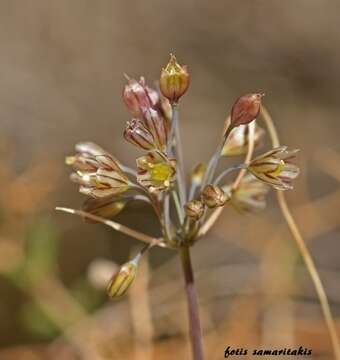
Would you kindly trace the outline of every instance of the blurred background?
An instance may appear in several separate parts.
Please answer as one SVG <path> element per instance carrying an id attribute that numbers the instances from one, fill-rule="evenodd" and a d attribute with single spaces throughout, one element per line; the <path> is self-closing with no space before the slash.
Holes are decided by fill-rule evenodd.
<path id="1" fill-rule="evenodd" d="M 121 161 L 133 166 L 139 151 L 124 141 L 122 134 L 129 115 L 121 99 L 125 72 L 133 77 L 145 76 L 152 85 L 173 51 L 180 62 L 188 65 L 192 76 L 191 87 L 181 104 L 181 126 L 187 170 L 210 157 L 219 139 L 224 120 L 235 98 L 244 92 L 265 91 L 265 102 L 279 130 L 282 142 L 292 148 L 300 148 L 299 162 L 302 172 L 287 198 L 318 267 L 340 331 L 339 232 L 340 191 L 339 104 L 340 61 L 339 22 L 340 4 L 337 0 L 235 1 L 128 1 L 37 1 L 1 0 L 0 5 L 0 120 L 0 360 L 73 359 L 155 359 L 190 358 L 180 264 L 175 252 L 155 248 L 143 263 L 135 283 L 126 297 L 114 302 L 107 300 L 100 275 L 109 272 L 139 250 L 140 244 L 101 225 L 89 224 L 77 217 L 53 211 L 55 206 L 80 207 L 84 199 L 69 180 L 70 171 L 64 164 L 64 156 L 74 153 L 74 144 L 80 141 L 92 140 L 109 150 Z M 257 214 L 241 215 L 227 207 L 213 230 L 193 248 L 193 258 L 198 284 L 207 359 L 222 359 L 227 346 L 248 348 L 301 346 L 313 349 L 313 359 L 333 359 L 330 340 L 312 284 L 271 192 L 266 210 Z M 158 235 L 157 221 L 151 209 L 134 203 L 117 216 L 117 221 L 152 234 Z"/>

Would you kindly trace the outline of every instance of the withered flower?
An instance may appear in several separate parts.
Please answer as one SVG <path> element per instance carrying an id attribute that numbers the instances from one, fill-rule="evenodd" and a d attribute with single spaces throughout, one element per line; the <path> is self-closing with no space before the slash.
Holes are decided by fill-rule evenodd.
<path id="1" fill-rule="evenodd" d="M 180 98 L 187 90 L 189 86 L 189 74 L 186 66 L 182 66 L 178 64 L 175 56 L 171 53 L 170 59 L 166 67 L 162 69 L 160 77 L 160 89 L 163 95 L 172 103 L 177 103 Z"/>
<path id="2" fill-rule="evenodd" d="M 184 206 L 185 213 L 188 217 L 193 219 L 195 220 L 199 220 L 202 216 L 204 213 L 204 205 L 202 201 L 198 200 L 194 200 L 189 202 Z"/>
<path id="3" fill-rule="evenodd" d="M 208 185 L 203 189 L 202 196 L 202 200 L 206 206 L 207 205 L 210 208 L 214 208 L 222 206 L 226 205 L 225 204 L 229 199 L 229 197 L 220 187 L 212 185 Z"/>
<path id="4" fill-rule="evenodd" d="M 261 100 L 264 94 L 256 93 L 251 94 L 247 94 L 242 96 L 237 99 L 232 108 L 231 113 L 231 125 L 236 126 L 248 124 L 255 119 L 259 114 L 261 106 Z"/>
<path id="5" fill-rule="evenodd" d="M 119 167 L 118 163 L 110 154 L 94 143 L 87 142 L 77 144 L 75 149 L 79 152 L 74 156 L 70 156 L 66 158 L 66 164 L 71 165 L 76 172 L 71 174 L 71 180 L 79 184 L 80 184 L 79 192 L 96 198 L 100 198 L 123 193 L 129 189 L 129 180 Z"/>
<path id="6" fill-rule="evenodd" d="M 242 211 L 251 212 L 255 211 L 262 210 L 266 207 L 266 200 L 265 198 L 269 190 L 269 186 L 264 183 L 260 181 L 251 174 L 247 174 L 247 175 L 243 177 L 237 189 L 233 190 L 231 185 L 229 186 L 224 186 L 223 189 L 226 193 L 230 194 L 230 204 L 234 206 L 237 210 Z"/>
<path id="7" fill-rule="evenodd" d="M 123 92 L 123 99 L 128 109 L 134 117 L 142 117 L 143 113 L 146 109 L 155 107 L 159 101 L 159 95 L 157 91 L 151 88 L 146 85 L 144 77 L 141 77 L 138 83 L 135 79 L 128 78 L 128 82 L 125 86 Z"/>
<path id="8" fill-rule="evenodd" d="M 137 181 L 143 186 L 148 189 L 149 192 L 159 192 L 168 189 L 173 181 L 175 180 L 176 170 L 176 160 L 168 157 L 164 154 L 158 151 L 152 151 L 141 157 L 136 160 L 138 169 Z"/>
<path id="9" fill-rule="evenodd" d="M 119 297 L 125 294 L 128 289 L 134 280 L 136 276 L 139 259 L 138 255 L 137 257 L 133 259 L 122 265 L 118 272 L 112 277 L 107 287 L 107 292 L 110 297 L 113 298 Z"/>
<path id="10" fill-rule="evenodd" d="M 291 181 L 299 175 L 299 168 L 294 164 L 291 161 L 299 150 L 296 149 L 288 151 L 286 145 L 281 147 L 275 148 L 257 157 L 250 162 L 248 169 L 255 177 L 264 182 L 279 190 L 285 190 L 292 189 Z"/>
<path id="11" fill-rule="evenodd" d="M 248 149 L 249 139 L 249 130 L 248 125 L 240 125 L 232 130 L 222 150 L 221 155 L 224 156 L 234 156 L 241 155 L 246 153 Z M 255 148 L 259 146 L 263 137 L 265 133 L 263 129 L 256 125 L 254 133 L 254 144 Z"/>

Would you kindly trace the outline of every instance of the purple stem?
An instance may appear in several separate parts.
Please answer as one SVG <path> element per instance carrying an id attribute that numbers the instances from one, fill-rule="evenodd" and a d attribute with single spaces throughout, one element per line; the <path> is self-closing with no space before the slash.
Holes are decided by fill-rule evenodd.
<path id="1" fill-rule="evenodd" d="M 185 287 L 187 300 L 189 320 L 189 330 L 192 350 L 193 360 L 203 360 L 204 358 L 203 351 L 202 336 L 199 313 L 199 309 L 197 295 L 195 286 L 194 277 L 190 256 L 189 247 L 182 247 L 180 251 L 181 255 L 182 265 L 185 281 Z"/>

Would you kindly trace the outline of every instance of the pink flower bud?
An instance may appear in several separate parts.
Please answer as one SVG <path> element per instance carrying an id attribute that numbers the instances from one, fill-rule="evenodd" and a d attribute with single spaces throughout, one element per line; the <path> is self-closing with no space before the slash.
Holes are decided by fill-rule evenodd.
<path id="1" fill-rule="evenodd" d="M 251 94 L 247 94 L 242 96 L 237 99 L 232 108 L 231 113 L 231 126 L 238 126 L 242 124 L 247 124 L 251 122 L 259 115 L 261 104 L 261 100 L 264 94 L 256 93 Z"/>
<path id="2" fill-rule="evenodd" d="M 123 92 L 123 99 L 128 109 L 134 117 L 141 117 L 146 109 L 155 107 L 159 101 L 159 96 L 156 90 L 152 89 L 145 84 L 145 79 L 141 76 L 139 83 L 134 79 L 128 79 L 128 83 L 125 86 Z"/>

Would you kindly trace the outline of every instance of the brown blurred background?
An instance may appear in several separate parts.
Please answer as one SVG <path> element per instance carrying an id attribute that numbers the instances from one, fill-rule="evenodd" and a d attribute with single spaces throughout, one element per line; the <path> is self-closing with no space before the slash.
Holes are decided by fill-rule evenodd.
<path id="1" fill-rule="evenodd" d="M 56 205 L 79 207 L 84 199 L 68 180 L 69 170 L 63 165 L 65 155 L 73 153 L 74 144 L 82 140 L 91 140 L 110 150 L 116 157 L 132 166 L 139 152 L 123 140 L 122 133 L 129 116 L 122 102 L 123 72 L 135 77 L 142 75 L 152 84 L 167 61 L 169 52 L 174 52 L 180 62 L 188 65 L 192 78 L 190 90 L 183 100 L 181 108 L 181 127 L 187 168 L 209 157 L 214 150 L 225 118 L 235 98 L 243 93 L 260 90 L 266 92 L 265 103 L 273 115 L 284 144 L 302 149 L 299 161 L 302 173 L 288 199 L 321 273 L 334 315 L 340 319 L 339 246 L 340 177 L 339 120 L 340 47 L 339 36 L 340 3 L 336 0 L 236 1 L 91 1 L 1 0 L 0 5 L 0 156 L 0 179 L 2 186 L 0 197 L 0 337 L 0 359 L 170 359 L 176 350 L 180 359 L 189 359 L 181 275 L 176 255 L 169 251 L 155 249 L 145 263 L 131 295 L 119 302 L 108 302 L 103 291 L 94 289 L 88 279 L 88 267 L 94 259 L 103 258 L 122 264 L 139 247 L 138 242 L 98 225 L 85 224 L 78 218 L 53 212 Z M 331 346 L 314 289 L 277 207 L 275 197 L 271 195 L 267 210 L 259 214 L 242 216 L 228 209 L 212 232 L 194 248 L 194 263 L 197 273 L 208 359 L 222 359 L 226 346 L 261 347 L 284 347 L 305 346 L 313 349 L 313 358 L 332 359 Z M 139 205 L 130 207 L 117 217 L 119 221 L 157 235 L 157 222 L 150 210 Z"/>

